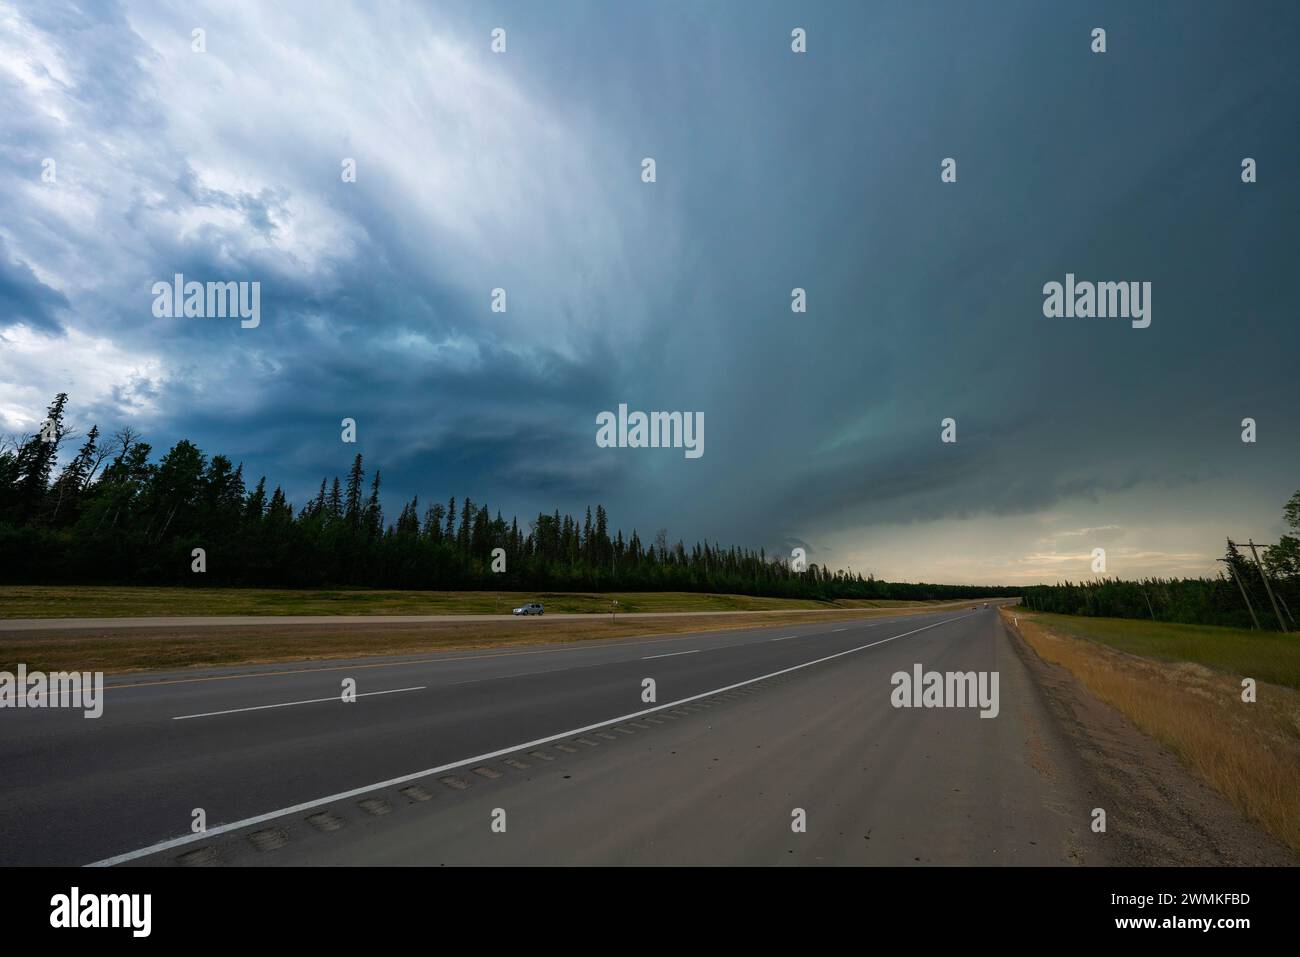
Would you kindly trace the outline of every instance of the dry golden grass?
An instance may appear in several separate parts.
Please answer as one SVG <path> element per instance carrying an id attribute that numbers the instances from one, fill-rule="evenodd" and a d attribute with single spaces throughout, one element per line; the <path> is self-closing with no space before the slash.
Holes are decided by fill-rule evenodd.
<path id="1" fill-rule="evenodd" d="M 1091 640 L 1054 633 L 1020 611 L 1018 631 L 1042 658 L 1066 668 L 1095 696 L 1120 711 L 1140 729 L 1170 747 L 1186 765 L 1250 819 L 1293 850 L 1300 854 L 1300 692 L 1283 686 L 1258 682 L 1256 703 L 1242 702 L 1242 675 L 1227 674 L 1196 663 L 1159 661 L 1112 649 Z"/>

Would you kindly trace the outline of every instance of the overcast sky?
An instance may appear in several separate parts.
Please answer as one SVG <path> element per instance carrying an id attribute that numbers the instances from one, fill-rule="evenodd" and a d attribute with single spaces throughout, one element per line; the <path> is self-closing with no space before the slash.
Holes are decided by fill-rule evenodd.
<path id="1" fill-rule="evenodd" d="M 282 484 L 297 506 L 360 452 L 384 473 L 386 509 L 467 495 L 511 516 L 604 503 L 618 528 L 783 551 L 802 544 L 811 560 L 893 579 L 1016 583 L 1089 577 L 1092 548 L 1105 547 L 1111 574 L 1211 574 L 1226 537 L 1277 538 L 1283 502 L 1300 486 L 1297 293 L 1300 192 L 1300 8 L 1293 3 L 704 3 L 85 3 L 38 2 L 0 5 L 0 433 L 34 429 L 54 392 L 68 391 L 74 427 L 134 425 L 160 451 L 184 436 Z M 154 317 L 151 286 L 178 273 L 197 281 L 260 281 L 262 323 Z M 596 415 L 619 407 L 702 412 L 706 452 L 596 447 Z M 1078 280 L 1151 282 L 1151 326 L 1120 319 L 1045 318 L 1043 283 Z M 357 445 L 340 442 L 341 418 L 357 419 Z M 1241 182 L 1242 158 L 1258 161 L 1258 183 Z M 792 288 L 807 289 L 807 313 L 791 312 Z M 1258 442 L 1242 443 L 1242 418 L 1257 419 Z M 957 182 L 940 182 L 943 158 L 957 160 Z M 793 28 L 807 30 L 807 53 L 791 52 Z M 492 289 L 507 290 L 507 312 L 490 311 Z M 943 418 L 956 419 L 957 442 L 940 442 Z M 1092 28 L 1106 29 L 1106 53 L 1092 53 Z M 656 160 L 656 182 L 642 182 L 643 158 Z M 489 47 L 496 27 L 506 29 L 506 52 Z M 356 159 L 356 182 L 341 177 L 343 158 Z"/>

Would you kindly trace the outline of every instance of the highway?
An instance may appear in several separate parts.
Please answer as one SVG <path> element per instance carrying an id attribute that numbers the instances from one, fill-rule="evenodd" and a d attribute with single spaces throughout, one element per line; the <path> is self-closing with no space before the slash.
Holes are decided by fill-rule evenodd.
<path id="1" fill-rule="evenodd" d="M 294 864 L 1060 864 L 1105 862 L 1087 847 L 1088 801 L 1029 675 L 993 609 L 962 607 L 929 614 L 761 627 L 746 630 L 441 654 L 110 677 L 102 718 L 86 721 L 78 710 L 10 710 L 0 715 L 0 864 L 259 865 Z M 920 663 L 926 670 L 999 672 L 999 716 L 983 720 L 975 708 L 904 709 L 891 705 L 891 675 Z M 191 832 L 196 808 L 204 814 L 207 833 Z M 346 681 L 355 681 L 356 701 L 341 700 Z M 644 701 L 646 678 L 655 681 L 655 701 Z M 793 830 L 800 808 L 807 829 Z"/>

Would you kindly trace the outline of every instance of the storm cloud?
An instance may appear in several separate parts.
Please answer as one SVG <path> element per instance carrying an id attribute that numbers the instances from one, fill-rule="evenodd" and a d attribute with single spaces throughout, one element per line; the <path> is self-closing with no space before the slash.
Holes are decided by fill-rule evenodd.
<path id="1" fill-rule="evenodd" d="M 1276 535 L 1282 503 L 1300 484 L 1295 274 L 1300 20 L 1294 4 L 1254 4 L 1248 14 L 1216 3 L 1091 4 L 1085 12 L 1038 3 L 817 4 L 807 11 L 778 3 L 78 4 L 43 2 L 0 7 L 0 432 L 34 428 L 53 392 L 67 390 L 77 424 L 134 425 L 159 447 L 185 436 L 283 484 L 298 504 L 360 451 L 385 474 L 386 508 L 462 494 L 520 516 L 602 502 L 620 528 L 781 550 L 803 542 L 810 560 L 890 577 L 993 582 L 1083 576 L 1092 541 L 1074 531 L 1100 528 L 1118 573 L 1209 573 L 1225 535 Z M 596 447 L 596 414 L 619 406 L 702 412 L 709 425 L 707 455 Z M 1044 318 L 1042 286 L 1065 276 L 1152 283 L 1155 320 L 1144 330 L 1116 320 Z M 261 325 L 152 316 L 150 286 L 180 273 L 190 280 L 261 282 Z M 359 444 L 339 443 L 341 418 L 357 419 Z M 1259 443 L 1239 441 L 1245 416 L 1259 420 Z M 1090 52 L 1092 27 L 1108 29 L 1108 52 Z M 1245 156 L 1259 161 L 1259 182 L 1240 182 Z M 807 29 L 808 53 L 790 52 L 793 27 Z M 957 443 L 940 443 L 940 420 L 956 419 Z M 939 181 L 943 158 L 957 159 L 957 182 Z M 508 32 L 506 53 L 489 50 L 493 27 Z M 807 313 L 790 311 L 793 288 L 807 290 Z M 490 310 L 495 288 L 508 291 L 507 311 Z M 655 158 L 656 182 L 641 181 L 643 158 Z"/>

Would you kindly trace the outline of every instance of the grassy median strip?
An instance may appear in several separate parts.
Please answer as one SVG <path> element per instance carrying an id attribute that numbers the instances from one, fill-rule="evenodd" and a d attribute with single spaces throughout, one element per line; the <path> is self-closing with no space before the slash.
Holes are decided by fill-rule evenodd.
<path id="1" fill-rule="evenodd" d="M 1067 668 L 1095 696 L 1120 711 L 1139 728 L 1171 748 L 1181 760 L 1250 819 L 1299 854 L 1300 850 L 1300 638 L 1232 629 L 1039 614 L 1008 608 L 1002 614 L 1018 621 L 1017 630 L 1041 658 Z M 1257 700 L 1250 704 L 1242 700 L 1244 677 L 1257 680 Z"/>
<path id="2" fill-rule="evenodd" d="M 0 670 L 14 671 L 20 661 L 33 671 L 168 671 L 182 668 L 415 654 L 473 649 L 517 648 L 547 643 L 707 632 L 846 620 L 843 609 L 755 616 L 742 614 L 633 619 L 594 615 L 589 619 L 503 618 L 499 621 L 349 624 L 277 624 L 273 618 L 252 625 L 68 630 L 5 633 L 0 621 Z M 933 608 L 862 611 L 862 617 L 920 614 Z"/>
<path id="3" fill-rule="evenodd" d="M 0 586 L 0 618 L 101 618 L 106 617 L 268 615 L 375 615 L 508 614 L 512 608 L 534 601 L 542 602 L 550 613 L 609 613 L 617 600 L 618 612 L 778 611 L 791 609 L 892 608 L 926 607 L 945 603 L 877 600 L 823 601 L 690 592 L 633 592 L 621 593 L 367 590 L 363 589 L 282 589 L 101 586 Z"/>

